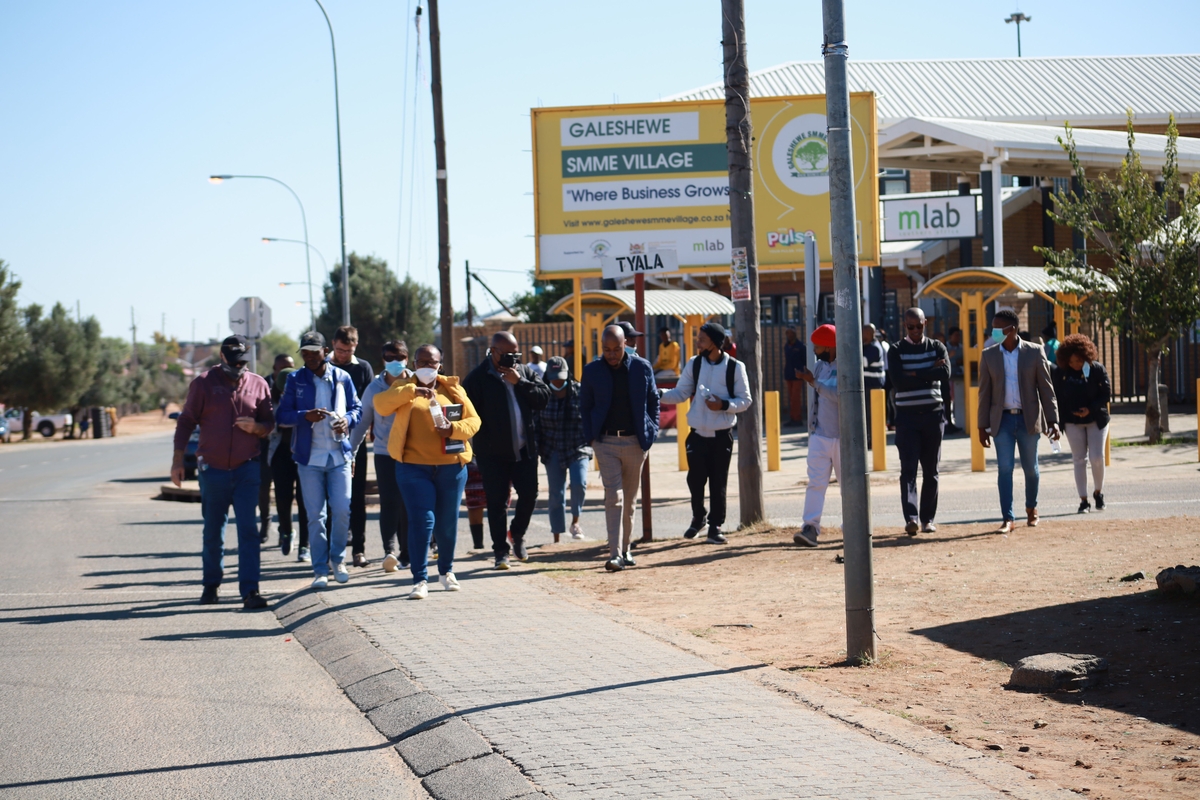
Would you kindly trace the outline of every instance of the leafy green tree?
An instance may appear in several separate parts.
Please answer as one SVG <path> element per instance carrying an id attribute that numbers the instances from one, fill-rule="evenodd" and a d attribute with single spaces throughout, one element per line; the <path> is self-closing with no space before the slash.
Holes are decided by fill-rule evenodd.
<path id="1" fill-rule="evenodd" d="M 79 398 L 92 384 L 96 371 L 96 353 L 100 337 L 100 327 L 93 317 L 82 323 L 74 321 L 62 304 L 56 304 L 48 316 L 43 316 L 42 306 L 32 305 L 23 310 L 24 328 L 28 344 L 5 371 L 0 383 L 5 389 L 5 401 L 24 409 L 23 437 L 27 439 L 31 437 L 33 411 L 47 411 L 76 406 Z"/>
<path id="2" fill-rule="evenodd" d="M 298 341 L 285 332 L 277 328 L 273 328 L 259 341 L 257 369 L 258 374 L 265 376 L 271 376 L 274 360 L 278 354 L 285 354 L 291 356 L 299 366 L 300 360 L 298 353 L 299 346 Z"/>
<path id="3" fill-rule="evenodd" d="M 828 152 L 827 147 L 816 141 L 809 141 L 795 152 L 797 158 L 809 164 L 813 169 L 817 168 L 821 161 L 827 158 Z"/>
<path id="4" fill-rule="evenodd" d="M 0 258 L 0 376 L 5 369 L 19 354 L 25 346 L 25 334 L 17 303 L 17 295 L 21 283 L 13 277 L 5 262 Z M 0 382 L 0 394 L 3 394 L 3 384 Z"/>
<path id="5" fill-rule="evenodd" d="M 413 351 L 419 344 L 432 342 L 436 316 L 437 293 L 431 288 L 420 284 L 408 277 L 402 282 L 389 270 L 385 261 L 375 256 L 361 256 L 352 252 L 348 257 L 352 323 L 359 331 L 359 354 L 377 366 L 378 358 L 383 342 L 393 339 L 405 339 Z M 323 292 L 323 306 L 317 321 L 317 327 L 331 344 L 333 334 L 342 323 L 342 298 L 340 265 L 331 270 Z"/>
<path id="6" fill-rule="evenodd" d="M 1089 310 L 1109 328 L 1131 336 L 1145 348 L 1149 364 L 1145 433 L 1156 444 L 1168 428 L 1159 389 L 1162 373 L 1162 360 L 1170 342 L 1200 319 L 1200 276 L 1196 267 L 1200 250 L 1200 175 L 1194 175 L 1184 191 L 1177 158 L 1177 129 L 1172 115 L 1160 184 L 1143 168 L 1135 144 L 1132 111 L 1127 123 L 1128 152 L 1116 174 L 1089 179 L 1081 166 L 1070 125 L 1059 141 L 1069 157 L 1083 193 L 1058 193 L 1053 218 L 1082 234 L 1089 246 L 1083 251 L 1037 248 L 1047 261 L 1047 269 L 1067 291 L 1088 296 Z M 1086 253 L 1105 255 L 1091 270 L 1086 265 Z"/>
<path id="7" fill-rule="evenodd" d="M 92 384 L 79 398 L 78 405 L 83 408 L 97 406 L 102 407 L 117 406 L 130 401 L 130 377 L 127 372 L 131 351 L 129 343 L 122 338 L 112 337 L 101 337 L 96 350 L 96 372 Z"/>
<path id="8" fill-rule="evenodd" d="M 535 273 L 532 269 L 529 273 L 533 291 L 515 296 L 509 305 L 516 314 L 524 314 L 528 322 L 554 322 L 570 320 L 569 315 L 552 315 L 548 312 L 552 306 L 563 298 L 570 295 L 574 289 L 572 280 L 536 281 L 534 277 Z"/>

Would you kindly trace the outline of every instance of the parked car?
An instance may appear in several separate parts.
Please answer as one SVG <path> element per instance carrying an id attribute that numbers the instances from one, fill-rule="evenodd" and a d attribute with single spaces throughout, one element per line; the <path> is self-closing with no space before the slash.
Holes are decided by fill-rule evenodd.
<path id="1" fill-rule="evenodd" d="M 12 439 L 12 432 L 7 416 L 0 416 L 0 441 L 7 443 L 11 443 Z"/>
<path id="2" fill-rule="evenodd" d="M 195 480 L 197 477 L 198 462 L 197 457 L 200 430 L 198 426 L 192 433 L 185 448 L 183 460 L 184 472 L 184 480 Z"/>
<path id="3" fill-rule="evenodd" d="M 55 414 L 43 415 L 35 411 L 32 418 L 32 428 L 46 438 L 50 438 L 61 430 L 69 429 L 74 421 L 71 414 L 65 411 Z M 9 409 L 5 414 L 11 429 L 16 430 L 23 430 L 23 412 L 19 409 Z"/>

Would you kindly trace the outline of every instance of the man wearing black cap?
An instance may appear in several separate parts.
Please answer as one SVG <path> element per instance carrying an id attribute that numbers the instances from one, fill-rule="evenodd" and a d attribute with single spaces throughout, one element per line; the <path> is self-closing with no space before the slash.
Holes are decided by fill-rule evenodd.
<path id="1" fill-rule="evenodd" d="M 230 506 L 234 508 L 238 534 L 239 588 L 245 610 L 265 609 L 268 605 L 259 593 L 260 565 L 260 542 L 256 522 L 256 507 L 261 476 L 259 463 L 260 441 L 270 433 L 274 424 L 269 387 L 264 378 L 248 370 L 250 355 L 247 339 L 239 335 L 226 338 L 221 345 L 221 361 L 190 384 L 187 399 L 177 420 L 170 480 L 179 487 L 184 476 L 183 457 L 188 440 L 198 424 L 201 430 L 197 456 L 203 520 L 203 591 L 200 604 L 217 604 L 224 564 L 224 534 Z"/>
<path id="2" fill-rule="evenodd" d="M 661 403 L 671 405 L 691 400 L 687 418 L 691 430 L 685 443 L 688 463 L 687 481 L 691 495 L 692 522 L 683 535 L 691 540 L 707 525 L 707 544 L 724 544 L 727 540 L 720 530 L 725 521 L 727 480 L 733 445 L 733 428 L 737 415 L 747 410 L 752 403 L 745 366 L 721 349 L 728 334 L 718 322 L 709 322 L 700 327 L 696 340 L 698 355 L 689 360 L 681 372 L 676 387 L 662 394 Z M 705 512 L 705 485 L 711 497 L 711 512 Z"/>

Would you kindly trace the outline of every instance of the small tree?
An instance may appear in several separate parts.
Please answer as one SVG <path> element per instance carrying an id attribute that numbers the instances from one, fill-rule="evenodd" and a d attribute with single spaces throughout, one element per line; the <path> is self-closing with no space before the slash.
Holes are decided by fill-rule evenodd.
<path id="1" fill-rule="evenodd" d="M 534 271 L 530 270 L 529 276 L 534 287 L 533 291 L 515 296 L 509 305 L 516 314 L 524 314 L 528 321 L 534 323 L 564 321 L 570 319 L 569 315 L 550 315 L 549 311 L 558 301 L 572 293 L 574 283 L 570 280 L 536 281 Z"/>
<path id="2" fill-rule="evenodd" d="M 1057 193 L 1052 218 L 1080 233 L 1090 246 L 1083 251 L 1036 248 L 1047 259 L 1047 269 L 1066 291 L 1087 295 L 1090 307 L 1108 328 L 1130 336 L 1145 348 L 1149 368 L 1145 431 L 1151 443 L 1160 442 L 1165 429 L 1163 403 L 1159 390 L 1163 357 L 1171 340 L 1200 319 L 1200 174 L 1195 176 L 1184 190 L 1177 160 L 1177 128 L 1171 116 L 1160 186 L 1142 166 L 1135 144 L 1132 111 L 1127 122 L 1128 152 L 1116 174 L 1087 179 L 1079 160 L 1071 128 L 1058 140 L 1068 155 L 1083 193 Z M 1088 269 L 1085 253 L 1103 254 L 1111 264 Z"/>
<path id="3" fill-rule="evenodd" d="M 258 343 L 258 351 L 257 372 L 263 376 L 270 376 L 273 371 L 274 359 L 281 354 L 292 356 L 295 362 L 300 363 L 298 352 L 299 345 L 297 340 L 278 328 L 273 327 Z"/>
<path id="4" fill-rule="evenodd" d="M 436 313 L 437 292 L 407 277 L 402 283 L 388 268 L 386 261 L 375 256 L 361 256 L 352 252 L 348 257 L 352 324 L 359 330 L 359 355 L 375 364 L 385 341 L 404 338 L 412 351 L 421 344 L 432 342 Z M 334 267 L 324 288 L 324 302 L 316 325 L 330 343 L 333 333 L 342 323 L 341 267 Z"/>
<path id="5" fill-rule="evenodd" d="M 17 294 L 21 284 L 12 275 L 4 261 L 0 258 L 0 376 L 4 373 L 6 367 L 21 353 L 25 345 L 25 333 L 17 303 Z M 0 396 L 5 388 L 0 383 Z"/>

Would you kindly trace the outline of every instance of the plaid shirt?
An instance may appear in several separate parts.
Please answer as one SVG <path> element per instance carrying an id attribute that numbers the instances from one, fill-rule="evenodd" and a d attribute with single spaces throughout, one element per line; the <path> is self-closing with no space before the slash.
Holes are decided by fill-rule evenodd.
<path id="1" fill-rule="evenodd" d="M 584 437 L 580 404 L 580 383 L 572 380 L 568 385 L 566 397 L 560 398 L 552 395 L 544 409 L 535 413 L 536 431 L 538 450 L 543 459 L 554 454 L 567 461 L 592 457 L 592 451 Z"/>

